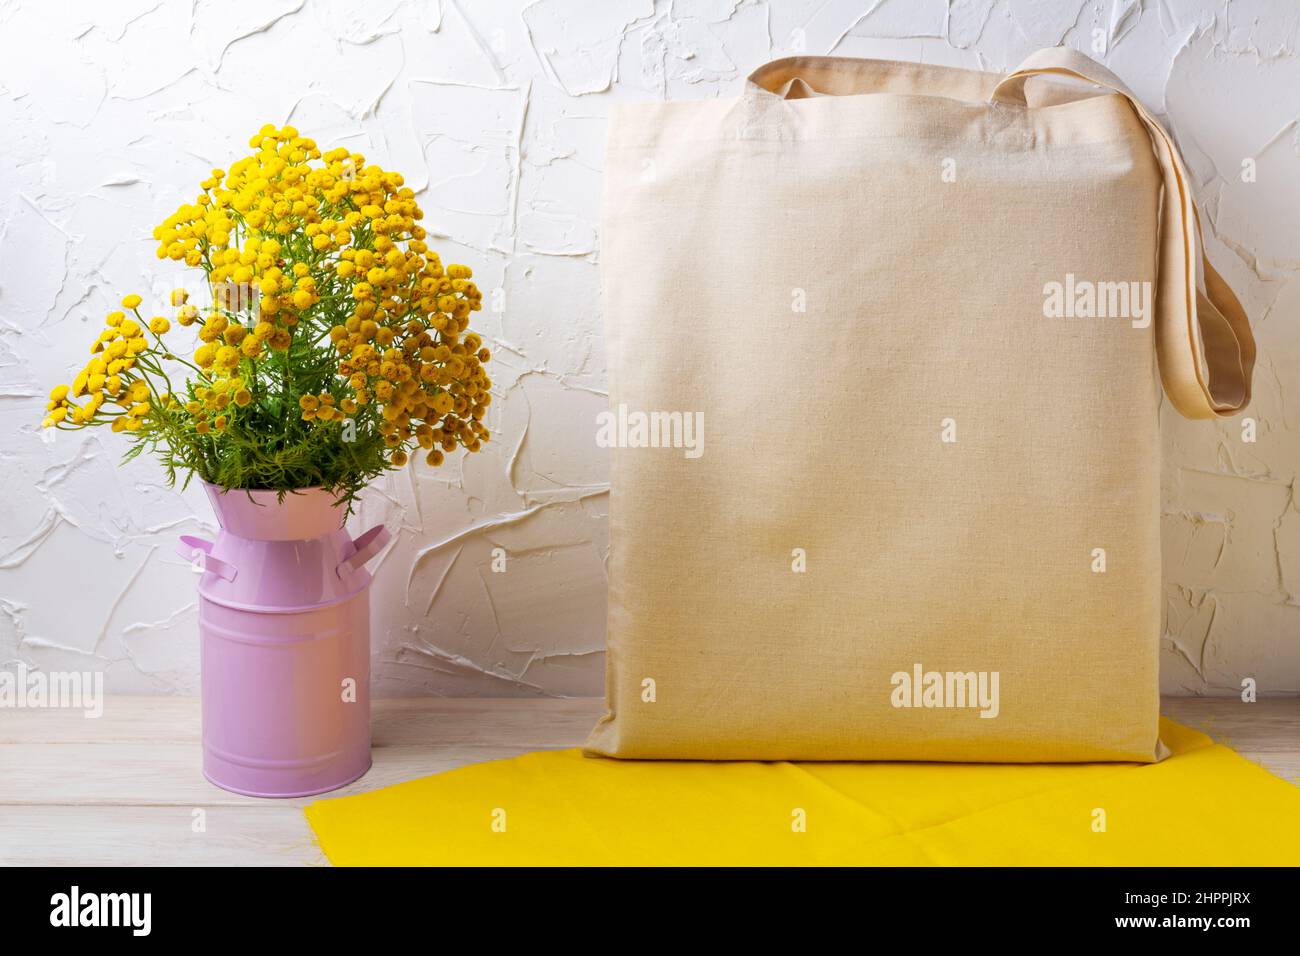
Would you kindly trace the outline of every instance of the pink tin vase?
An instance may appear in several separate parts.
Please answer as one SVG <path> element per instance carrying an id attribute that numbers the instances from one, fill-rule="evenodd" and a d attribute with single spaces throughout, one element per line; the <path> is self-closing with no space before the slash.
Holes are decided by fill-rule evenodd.
<path id="1" fill-rule="evenodd" d="M 215 541 L 182 535 L 177 551 L 202 570 L 199 588 L 202 695 L 203 773 L 213 784 L 236 793 L 265 797 L 305 796 L 333 790 L 360 778 L 370 768 L 369 645 L 369 574 L 363 566 L 387 544 L 390 532 L 378 525 L 353 540 L 342 526 L 342 512 L 329 492 L 315 488 L 287 494 L 281 503 L 273 491 L 226 490 L 204 483 L 221 528 Z"/>

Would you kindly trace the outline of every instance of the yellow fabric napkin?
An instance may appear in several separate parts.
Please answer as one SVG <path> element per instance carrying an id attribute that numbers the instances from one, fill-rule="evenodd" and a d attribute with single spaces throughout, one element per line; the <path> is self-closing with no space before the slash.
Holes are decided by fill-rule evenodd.
<path id="1" fill-rule="evenodd" d="M 918 763 L 640 762 L 583 757 L 578 750 L 546 751 L 466 767 L 364 794 L 312 802 L 305 812 L 327 857 L 339 865 L 1300 865 L 1300 791 L 1203 734 L 1165 719 L 1160 733 L 1173 755 L 1157 764 L 991 765 Z"/>

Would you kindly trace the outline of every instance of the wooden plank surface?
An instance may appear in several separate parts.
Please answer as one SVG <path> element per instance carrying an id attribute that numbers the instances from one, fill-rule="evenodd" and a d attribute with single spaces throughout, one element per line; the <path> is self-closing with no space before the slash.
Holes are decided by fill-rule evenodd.
<path id="1" fill-rule="evenodd" d="M 1236 698 L 1163 698 L 1162 713 L 1169 718 L 1198 729 L 1289 782 L 1300 785 L 1300 698 L 1263 699 L 1253 703 L 1245 703 Z"/>
<path id="2" fill-rule="evenodd" d="M 310 799 L 264 800 L 231 794 L 208 783 L 200 774 L 199 709 L 196 698 L 158 697 L 109 697 L 102 717 L 89 720 L 74 710 L 0 710 L 0 864 L 107 865 L 141 863 L 192 865 L 321 865 L 325 863 L 300 810 Z M 364 778 L 332 795 L 362 792 L 472 763 L 518 755 L 531 750 L 578 746 L 604 707 L 600 700 L 403 699 L 375 701 L 373 712 L 374 767 Z M 1206 732 L 1285 779 L 1300 784 L 1300 699 L 1270 699 L 1247 705 L 1235 699 L 1168 698 L 1163 709 L 1167 716 Z"/>
<path id="3" fill-rule="evenodd" d="M 30 864 L 78 867 L 110 865 L 240 866 L 329 865 L 316 844 L 299 806 L 278 800 L 259 806 L 122 806 L 111 804 L 0 806 L 0 865 Z"/>

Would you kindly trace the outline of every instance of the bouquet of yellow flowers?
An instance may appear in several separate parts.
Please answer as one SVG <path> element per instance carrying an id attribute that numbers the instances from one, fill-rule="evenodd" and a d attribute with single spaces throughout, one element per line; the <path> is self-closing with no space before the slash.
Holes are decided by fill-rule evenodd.
<path id="1" fill-rule="evenodd" d="M 172 291 L 165 315 L 142 316 L 140 295 L 126 295 L 91 347 L 92 359 L 71 383 L 51 391 L 44 426 L 71 429 L 108 423 L 134 441 L 128 459 L 148 448 L 160 457 L 173 483 L 179 471 L 225 489 L 329 489 L 349 510 L 361 489 L 384 470 L 403 466 L 418 449 L 434 467 L 458 446 L 476 452 L 490 436 L 483 420 L 490 401 L 489 352 L 468 328 L 470 313 L 481 309 L 482 298 L 466 265 L 443 265 L 418 222 L 423 214 L 402 177 L 341 148 L 324 152 L 293 128 L 266 125 L 249 141 L 254 152 L 225 171 L 213 170 L 194 203 L 182 206 L 154 230 L 158 256 L 204 270 L 206 293 L 200 305 L 183 288 Z M 164 339 L 180 336 L 175 325 L 197 334 L 188 347 L 173 346 Z"/>

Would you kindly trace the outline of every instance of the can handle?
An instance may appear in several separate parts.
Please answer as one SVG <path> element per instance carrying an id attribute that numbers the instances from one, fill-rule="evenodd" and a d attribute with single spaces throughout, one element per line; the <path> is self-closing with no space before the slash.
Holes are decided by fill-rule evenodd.
<path id="1" fill-rule="evenodd" d="M 192 562 L 198 561 L 201 568 L 229 582 L 233 582 L 237 573 L 235 568 L 228 563 L 211 555 L 212 541 L 189 535 L 181 535 L 176 548 L 177 554 Z"/>
<path id="2" fill-rule="evenodd" d="M 354 542 L 355 551 L 351 556 L 340 562 L 336 569 L 338 577 L 343 578 L 359 569 L 387 545 L 391 538 L 391 534 L 385 526 L 380 525 L 370 529 L 358 537 Z"/>

